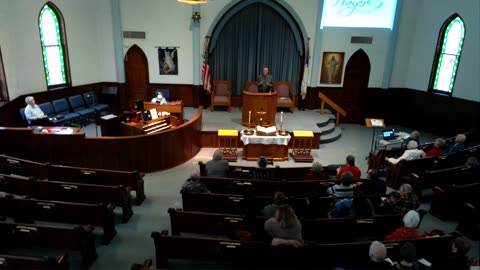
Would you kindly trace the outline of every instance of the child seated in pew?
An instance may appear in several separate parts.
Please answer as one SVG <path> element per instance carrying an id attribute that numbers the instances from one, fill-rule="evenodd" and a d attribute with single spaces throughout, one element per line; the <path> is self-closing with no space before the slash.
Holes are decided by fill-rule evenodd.
<path id="1" fill-rule="evenodd" d="M 400 249 L 400 261 L 396 264 L 394 265 L 394 269 L 407 270 L 415 270 L 419 269 L 419 265 L 416 261 L 416 246 L 409 242 L 406 242 Z"/>

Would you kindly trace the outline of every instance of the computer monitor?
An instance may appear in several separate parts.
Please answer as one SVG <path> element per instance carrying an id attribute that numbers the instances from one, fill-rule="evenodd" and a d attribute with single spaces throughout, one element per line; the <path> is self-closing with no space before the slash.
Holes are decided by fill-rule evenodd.
<path id="1" fill-rule="evenodd" d="M 390 139 L 395 137 L 395 134 L 394 129 L 385 129 L 387 130 L 383 130 L 383 138 L 386 139 Z"/>

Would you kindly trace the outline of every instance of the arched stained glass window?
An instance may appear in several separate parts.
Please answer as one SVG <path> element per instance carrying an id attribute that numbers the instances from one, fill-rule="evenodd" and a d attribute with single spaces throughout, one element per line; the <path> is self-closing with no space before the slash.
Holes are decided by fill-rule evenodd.
<path id="1" fill-rule="evenodd" d="M 65 39 L 63 29 L 64 29 L 61 15 L 56 8 L 51 3 L 47 3 L 41 10 L 39 18 L 39 27 L 42 49 L 44 65 L 47 83 L 48 88 L 69 85 L 69 80 L 66 53 Z"/>
<path id="2" fill-rule="evenodd" d="M 435 92 L 450 95 L 452 94 L 461 54 L 465 36 L 465 28 L 463 20 L 457 14 L 453 14 L 444 24 L 441 30 L 437 46 L 437 51 L 434 66 L 435 70 L 431 77 L 435 78 L 431 82 L 430 89 Z"/>

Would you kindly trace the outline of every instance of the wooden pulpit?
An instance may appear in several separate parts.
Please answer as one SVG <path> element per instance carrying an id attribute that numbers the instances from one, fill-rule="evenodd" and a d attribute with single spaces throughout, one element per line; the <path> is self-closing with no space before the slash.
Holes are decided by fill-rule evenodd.
<path id="1" fill-rule="evenodd" d="M 250 128 L 258 125 L 265 126 L 271 126 L 275 125 L 275 118 L 277 107 L 277 92 L 267 93 L 263 93 L 251 92 L 244 90 L 243 93 L 242 118 L 242 125 L 248 127 L 249 121 L 249 110 L 251 113 Z"/>

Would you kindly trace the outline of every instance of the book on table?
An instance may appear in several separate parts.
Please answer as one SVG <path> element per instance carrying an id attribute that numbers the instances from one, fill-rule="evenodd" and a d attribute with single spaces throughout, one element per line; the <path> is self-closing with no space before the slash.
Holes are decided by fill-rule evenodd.
<path id="1" fill-rule="evenodd" d="M 258 126 L 257 125 L 256 130 L 258 135 L 276 136 L 277 130 L 275 126 L 266 127 Z"/>

